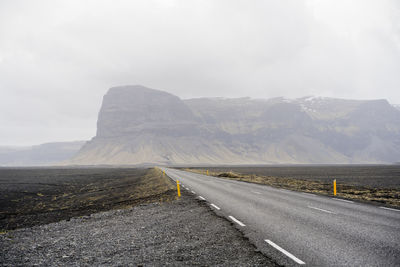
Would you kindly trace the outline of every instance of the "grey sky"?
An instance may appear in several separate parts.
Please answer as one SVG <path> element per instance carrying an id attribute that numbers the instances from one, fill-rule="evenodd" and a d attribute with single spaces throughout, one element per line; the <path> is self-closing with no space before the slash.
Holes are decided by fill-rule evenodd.
<path id="1" fill-rule="evenodd" d="M 27 145 L 53 141 L 84 140 L 95 135 L 97 115 L 103 96 L 109 87 L 130 84 L 140 84 L 172 93 L 184 98 L 211 96 L 267 98 L 276 96 L 297 97 L 312 95 L 362 99 L 385 98 L 392 103 L 400 103 L 400 1 L 370 0 L 326 0 L 290 1 L 182 0 L 104 1 L 64 0 L 32 1 L 0 0 L 0 145 Z"/>

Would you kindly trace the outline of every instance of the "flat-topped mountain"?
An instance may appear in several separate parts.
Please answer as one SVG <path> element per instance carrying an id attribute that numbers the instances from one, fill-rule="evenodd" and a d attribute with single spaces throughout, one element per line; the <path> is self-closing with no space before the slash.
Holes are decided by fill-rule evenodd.
<path id="1" fill-rule="evenodd" d="M 177 97 L 171 94 L 161 91 L 147 88 L 139 86 L 112 87 L 104 97 L 97 124 L 97 137 L 102 138 L 128 136 L 146 132 L 152 133 L 156 130 L 162 128 L 168 129 L 183 130 L 196 122 L 196 118 L 188 107 Z"/>
<path id="2" fill-rule="evenodd" d="M 83 147 L 69 163 L 76 164 L 141 164 L 145 163 L 168 164 L 251 164 L 296 163 L 387 163 L 398 162 L 400 158 L 400 111 L 385 100 L 349 100 L 315 97 L 307 97 L 296 99 L 275 98 L 266 100 L 245 98 L 230 99 L 224 98 L 203 98 L 183 100 L 169 93 L 140 86 L 124 86 L 111 88 L 105 96 L 99 113 L 97 135 Z"/>

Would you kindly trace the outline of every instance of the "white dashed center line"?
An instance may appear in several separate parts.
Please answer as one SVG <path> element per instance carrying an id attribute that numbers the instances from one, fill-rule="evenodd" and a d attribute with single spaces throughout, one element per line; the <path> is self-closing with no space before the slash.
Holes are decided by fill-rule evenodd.
<path id="1" fill-rule="evenodd" d="M 210 206 L 214 207 L 215 209 L 220 210 L 220 208 L 214 204 L 210 204 Z"/>
<path id="2" fill-rule="evenodd" d="M 338 201 L 340 201 L 350 203 L 355 203 L 353 201 L 341 199 L 335 198 L 331 198 Z"/>
<path id="3" fill-rule="evenodd" d="M 194 190 L 193 192 L 192 190 L 191 193 L 195 194 Z"/>
<path id="4" fill-rule="evenodd" d="M 332 214 L 335 214 L 333 212 L 319 208 L 310 206 L 307 207 L 313 209 L 320 211 Z"/>
<path id="5" fill-rule="evenodd" d="M 262 193 L 256 191 L 252 191 L 252 193 L 258 194 L 261 195 Z"/>
<path id="6" fill-rule="evenodd" d="M 190 191 L 190 188 L 187 187 L 186 190 Z"/>
<path id="7" fill-rule="evenodd" d="M 206 200 L 204 197 L 200 196 L 197 197 L 202 200 Z"/>
<path id="8" fill-rule="evenodd" d="M 230 219 L 235 222 L 239 225 L 243 227 L 246 225 L 244 224 L 243 223 L 232 216 L 229 216 Z"/>
<path id="9" fill-rule="evenodd" d="M 270 240 L 265 240 L 265 242 L 266 242 L 270 245 L 284 254 L 290 258 L 297 263 L 303 265 L 306 263 L 302 261 L 296 257 L 292 254 L 282 248 Z"/>

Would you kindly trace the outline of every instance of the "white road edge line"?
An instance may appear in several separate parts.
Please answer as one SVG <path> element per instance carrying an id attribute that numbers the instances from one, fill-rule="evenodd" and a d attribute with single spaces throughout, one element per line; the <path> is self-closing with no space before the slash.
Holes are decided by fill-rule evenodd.
<path id="1" fill-rule="evenodd" d="M 214 207 L 215 209 L 220 210 L 220 208 L 214 204 L 211 203 L 210 206 Z"/>
<path id="2" fill-rule="evenodd" d="M 200 196 L 197 197 L 202 200 L 206 200 L 204 197 Z"/>
<path id="3" fill-rule="evenodd" d="M 270 245 L 284 254 L 293 260 L 297 263 L 303 265 L 306 263 L 302 261 L 296 257 L 292 254 L 280 247 L 276 244 L 270 240 L 265 240 L 265 242 L 266 242 Z"/>
<path id="4" fill-rule="evenodd" d="M 315 197 L 316 195 L 311 193 L 301 192 L 301 193 L 306 195 L 313 196 Z"/>
<path id="5" fill-rule="evenodd" d="M 262 193 L 255 191 L 250 191 L 253 193 L 261 195 Z"/>
<path id="6" fill-rule="evenodd" d="M 328 213 L 333 214 L 335 214 L 333 212 L 319 208 L 310 206 L 307 207 L 313 209 Z"/>
<path id="7" fill-rule="evenodd" d="M 196 193 L 194 191 L 190 191 L 194 194 Z"/>
<path id="8" fill-rule="evenodd" d="M 391 208 L 389 208 L 381 206 L 380 208 L 379 206 L 379 208 L 388 210 L 400 212 L 400 210 Z"/>
<path id="9" fill-rule="evenodd" d="M 244 224 L 243 223 L 232 216 L 229 216 L 230 219 L 235 222 L 239 225 L 243 227 L 246 225 Z"/>
<path id="10" fill-rule="evenodd" d="M 334 200 L 345 202 L 350 203 L 355 203 L 353 201 L 341 199 L 335 198 L 331 198 Z"/>

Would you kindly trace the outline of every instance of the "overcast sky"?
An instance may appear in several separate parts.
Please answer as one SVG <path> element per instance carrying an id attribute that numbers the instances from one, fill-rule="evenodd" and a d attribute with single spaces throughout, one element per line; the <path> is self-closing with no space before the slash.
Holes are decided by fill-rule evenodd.
<path id="1" fill-rule="evenodd" d="M 104 1 L 66 0 L 30 1 L 0 0 L 0 145 L 28 145 L 54 141 L 87 140 L 95 135 L 97 116 L 103 96 L 110 86 L 137 84 L 167 91 L 183 98 L 210 96 L 267 98 L 281 96 L 292 98 L 311 95 L 361 99 L 386 98 L 389 102 L 400 104 L 400 1 L 371 0 L 327 0 L 289 1 L 183 0 Z"/>

